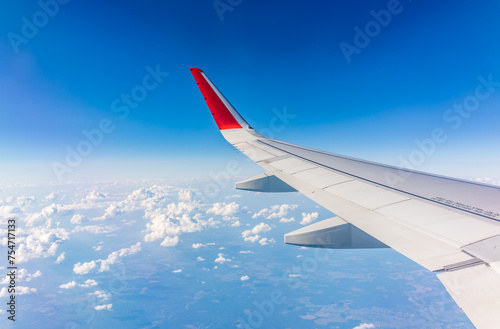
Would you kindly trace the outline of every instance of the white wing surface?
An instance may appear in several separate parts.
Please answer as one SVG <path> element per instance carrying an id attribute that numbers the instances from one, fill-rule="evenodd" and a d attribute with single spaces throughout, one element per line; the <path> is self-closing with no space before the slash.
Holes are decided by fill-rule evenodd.
<path id="1" fill-rule="evenodd" d="M 488 185 L 370 162 L 311 149 L 264 137 L 253 130 L 200 69 L 190 68 L 195 80 L 221 132 L 226 140 L 266 170 L 265 174 L 237 183 L 236 188 L 265 192 L 299 191 L 338 216 L 285 235 L 285 243 L 328 248 L 368 248 L 391 247 L 431 271 L 435 272 L 450 294 L 478 329 L 500 328 L 500 188 Z"/>

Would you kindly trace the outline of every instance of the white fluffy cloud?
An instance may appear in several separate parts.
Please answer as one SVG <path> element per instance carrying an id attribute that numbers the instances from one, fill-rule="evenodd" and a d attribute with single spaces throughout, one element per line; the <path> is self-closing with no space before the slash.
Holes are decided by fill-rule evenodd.
<path id="1" fill-rule="evenodd" d="M 494 185 L 500 185 L 500 179 L 496 178 L 486 177 L 482 177 L 480 178 L 476 178 L 475 181 L 482 183 L 484 183 Z"/>
<path id="2" fill-rule="evenodd" d="M 64 208 L 59 204 L 55 205 L 54 203 L 50 205 L 45 207 L 39 212 L 27 215 L 25 220 L 28 227 L 32 226 L 38 221 L 45 221 L 53 216 Z"/>
<path id="3" fill-rule="evenodd" d="M 95 189 L 88 195 L 87 195 L 86 199 L 89 200 L 101 200 L 106 198 L 107 196 L 106 194 L 99 192 Z"/>
<path id="4" fill-rule="evenodd" d="M 294 217 L 288 218 L 282 217 L 284 218 L 281 218 L 279 222 L 283 223 L 287 223 L 295 221 L 295 218 Z"/>
<path id="5" fill-rule="evenodd" d="M 316 212 L 312 212 L 314 213 L 302 213 L 302 217 L 303 217 L 301 222 L 299 223 L 302 225 L 306 225 L 311 223 L 318 218 L 319 214 Z"/>
<path id="6" fill-rule="evenodd" d="M 52 222 L 48 222 L 46 226 L 40 227 L 40 226 L 26 230 L 22 230 L 17 239 L 18 243 L 18 250 L 16 251 L 17 257 L 17 262 L 20 263 L 33 259 L 43 257 L 55 256 L 58 248 L 61 242 L 69 239 L 69 231 L 63 228 L 50 228 Z"/>
<path id="7" fill-rule="evenodd" d="M 225 258 L 223 253 L 219 253 L 217 258 L 215 260 L 216 263 L 220 263 L 222 264 L 227 262 L 231 262 L 231 259 Z"/>
<path id="8" fill-rule="evenodd" d="M 37 289 L 35 288 L 31 288 L 23 286 L 16 286 L 16 295 L 29 294 L 37 292 Z M 6 296 L 7 296 L 11 293 L 8 293 L 8 289 L 7 287 L 3 287 L 0 291 L 0 298 Z"/>
<path id="9" fill-rule="evenodd" d="M 248 236 L 244 237 L 244 241 L 251 242 L 253 243 L 259 240 L 262 237 L 259 235 L 255 235 L 253 236 Z"/>
<path id="10" fill-rule="evenodd" d="M 108 295 L 105 291 L 96 290 L 98 291 L 93 292 L 88 294 L 94 296 L 97 298 L 101 299 L 102 303 L 103 302 L 107 300 L 111 297 L 109 293 Z"/>
<path id="11" fill-rule="evenodd" d="M 376 327 L 372 324 L 363 323 L 358 326 L 357 326 L 352 329 L 371 329 Z"/>
<path id="12" fill-rule="evenodd" d="M 83 219 L 84 219 L 84 216 L 80 214 L 76 214 L 71 218 L 70 222 L 73 224 L 81 224 Z"/>
<path id="13" fill-rule="evenodd" d="M 146 232 L 149 232 L 144 236 L 144 241 L 151 242 L 160 239 L 164 239 L 161 246 L 175 246 L 179 240 L 178 236 L 185 233 L 191 233 L 201 231 L 207 228 L 216 226 L 219 222 L 215 221 L 211 218 L 207 220 L 202 219 L 203 215 L 199 211 L 199 203 L 196 201 L 188 201 L 174 202 L 164 206 L 151 209 L 146 209 L 144 217 L 150 220 L 146 225 Z"/>
<path id="14" fill-rule="evenodd" d="M 94 218 L 94 220 L 106 220 L 115 217 L 117 214 L 126 213 L 139 210 L 151 210 L 159 207 L 170 197 L 172 188 L 167 186 L 162 186 L 154 185 L 149 188 L 140 188 L 135 190 L 124 199 L 124 200 L 116 202 L 112 202 L 106 209 L 102 216 Z"/>
<path id="15" fill-rule="evenodd" d="M 178 200 L 181 201 L 191 201 L 192 199 L 192 192 L 189 190 L 180 190 L 178 193 Z"/>
<path id="16" fill-rule="evenodd" d="M 106 259 L 93 260 L 89 262 L 81 263 L 80 262 L 75 264 L 73 270 L 76 274 L 87 274 L 94 270 L 98 268 L 98 263 L 100 263 L 99 272 L 104 272 L 110 270 L 110 266 L 120 261 L 123 257 L 135 254 L 141 250 L 141 242 L 137 242 L 136 244 L 128 248 L 123 248 L 108 255 Z"/>
<path id="17" fill-rule="evenodd" d="M 38 270 L 35 273 L 31 274 L 27 274 L 25 280 L 25 281 L 29 282 L 30 281 L 34 278 L 42 276 L 42 272 Z"/>
<path id="18" fill-rule="evenodd" d="M 37 290 L 36 288 L 31 288 L 22 286 L 18 286 L 16 289 L 16 294 L 19 295 L 26 294 L 30 294 L 38 291 Z"/>
<path id="19" fill-rule="evenodd" d="M 136 244 L 128 248 L 123 248 L 108 255 L 107 259 L 103 260 L 101 260 L 101 265 L 99 271 L 100 272 L 109 271 L 110 267 L 110 265 L 112 265 L 116 263 L 122 259 L 123 257 L 135 254 L 140 251 L 141 251 L 141 242 L 137 242 Z"/>
<path id="20" fill-rule="evenodd" d="M 245 275 L 241 277 L 240 280 L 242 281 L 246 281 L 250 279 L 251 278 L 247 275 Z"/>
<path id="21" fill-rule="evenodd" d="M 59 288 L 64 289 L 70 289 L 76 287 L 78 285 L 76 281 L 72 281 L 70 282 L 69 282 L 65 284 L 61 284 L 59 287 Z"/>
<path id="22" fill-rule="evenodd" d="M 111 310 L 112 308 L 112 304 L 107 304 L 103 305 L 98 305 L 93 308 L 98 311 L 105 310 Z"/>
<path id="23" fill-rule="evenodd" d="M 259 240 L 259 244 L 264 245 L 268 245 L 270 243 L 274 243 L 275 241 L 276 240 L 272 239 L 263 238 Z"/>
<path id="24" fill-rule="evenodd" d="M 56 260 L 55 263 L 58 264 L 65 260 L 65 252 L 64 252 L 60 254 Z"/>
<path id="25" fill-rule="evenodd" d="M 227 204 L 224 202 L 222 203 L 217 203 L 213 204 L 212 208 L 208 209 L 205 213 L 209 214 L 211 213 L 215 215 L 230 216 L 236 213 L 240 210 L 240 206 L 234 202 Z"/>
<path id="26" fill-rule="evenodd" d="M 178 269 L 173 271 L 171 272 L 173 273 L 182 273 L 182 269 Z"/>
<path id="27" fill-rule="evenodd" d="M 34 273 L 28 273 L 28 271 L 24 268 L 22 268 L 17 270 L 17 282 L 25 281 L 28 282 L 35 278 L 42 276 L 42 272 L 38 270 Z M 9 283 L 10 279 L 10 277 L 8 276 L 4 276 L 4 280 L 0 281 L 0 285 L 4 285 Z"/>
<path id="28" fill-rule="evenodd" d="M 243 231 L 241 234 L 245 241 L 254 242 L 259 241 L 260 237 L 259 233 L 264 233 L 271 230 L 271 226 L 267 224 L 262 222 L 254 227 L 253 229 Z"/>
<path id="29" fill-rule="evenodd" d="M 87 279 L 83 284 L 79 284 L 75 281 L 72 281 L 65 284 L 61 284 L 59 287 L 59 288 L 64 289 L 71 289 L 77 287 L 87 288 L 93 286 L 97 286 L 98 284 L 95 280 L 91 279 Z"/>
<path id="30" fill-rule="evenodd" d="M 177 245 L 179 241 L 179 237 L 178 236 L 172 237 L 167 236 L 162 242 L 160 245 L 162 246 L 169 247 L 175 246 Z"/>
<path id="31" fill-rule="evenodd" d="M 97 267 L 97 265 L 96 261 L 92 260 L 94 261 L 82 263 L 79 262 L 75 264 L 74 265 L 73 271 L 77 274 L 82 274 L 80 275 L 87 274 L 91 271 Z"/>
<path id="32" fill-rule="evenodd" d="M 284 217 L 291 211 L 298 209 L 298 205 L 294 205 L 284 204 L 282 205 L 274 205 L 268 208 L 265 208 L 254 214 L 252 217 L 253 218 L 263 217 L 267 219 L 283 218 Z"/>

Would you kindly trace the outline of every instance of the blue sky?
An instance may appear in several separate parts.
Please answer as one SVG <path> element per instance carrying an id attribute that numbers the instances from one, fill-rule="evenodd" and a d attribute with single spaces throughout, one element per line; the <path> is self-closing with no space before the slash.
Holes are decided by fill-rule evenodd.
<path id="1" fill-rule="evenodd" d="M 468 178 L 498 175 L 499 91 L 492 91 L 456 129 L 442 118 L 445 112 L 472 95 L 480 83 L 478 77 L 500 81 L 500 31 L 497 27 L 499 6 L 497 1 L 460 2 L 402 1 L 397 5 L 390 1 L 313 2 L 297 1 L 236 1 L 223 12 L 216 10 L 212 1 L 109 1 L 105 3 L 73 1 L 59 5 L 58 13 L 41 23 L 35 36 L 23 37 L 23 18 L 32 23 L 42 9 L 36 2 L 19 2 L 2 5 L 0 24 L 0 111 L 4 118 L 0 123 L 1 181 L 57 181 L 53 166 L 54 162 L 64 163 L 70 146 L 73 150 L 85 137 L 81 131 L 96 129 L 104 118 L 111 120 L 115 128 L 69 173 L 64 175 L 65 180 L 94 179 L 106 177 L 141 178 L 207 176 L 207 172 L 221 170 L 230 159 L 244 157 L 233 152 L 219 134 L 188 69 L 191 65 L 203 69 L 245 118 L 258 130 L 267 128 L 276 108 L 297 115 L 283 130 L 273 132 L 276 138 L 345 155 L 398 165 L 416 149 L 414 141 L 429 138 L 434 128 L 442 128 L 448 137 L 417 169 Z M 142 83 L 148 73 L 146 66 L 168 73 L 123 120 L 112 109 L 112 102 Z M 387 10 L 388 6 L 397 8 L 386 26 L 380 26 L 367 45 L 346 59 L 340 47 L 342 43 L 355 45 L 356 27 L 364 30 L 374 18 L 372 11 Z M 25 38 L 26 43 L 12 42 L 13 34 Z M 251 163 L 248 171 L 259 171 Z"/>

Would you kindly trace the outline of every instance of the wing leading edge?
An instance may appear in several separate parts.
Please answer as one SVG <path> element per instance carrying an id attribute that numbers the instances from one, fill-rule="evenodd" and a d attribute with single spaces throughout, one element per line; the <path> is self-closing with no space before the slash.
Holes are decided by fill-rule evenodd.
<path id="1" fill-rule="evenodd" d="M 451 295 L 468 316 L 477 328 L 495 328 L 500 320 L 500 216 L 500 191 L 499 187 L 394 167 L 324 152 L 267 138 L 255 132 L 200 69 L 190 68 L 195 80 L 222 134 L 226 140 L 266 170 L 264 174 L 237 184 L 237 188 L 256 191 L 275 192 L 298 191 L 336 214 L 336 218 L 323 221 L 285 235 L 285 243 L 331 248 L 360 248 L 391 247 L 429 270 L 434 271 Z"/>

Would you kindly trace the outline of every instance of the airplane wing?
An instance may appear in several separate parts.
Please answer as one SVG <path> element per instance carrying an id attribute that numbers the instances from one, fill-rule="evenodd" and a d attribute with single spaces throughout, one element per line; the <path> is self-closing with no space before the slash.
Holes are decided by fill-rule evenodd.
<path id="1" fill-rule="evenodd" d="M 498 328 L 500 321 L 500 187 L 410 170 L 324 152 L 264 137 L 254 131 L 199 68 L 189 68 L 224 138 L 235 147 L 267 171 L 263 174 L 236 184 L 236 188 L 253 191 L 270 192 L 299 191 L 338 216 L 311 225 L 285 235 L 285 243 L 316 247 L 335 248 L 370 248 L 391 247 L 431 271 L 435 272 L 450 294 L 478 329 Z"/>

